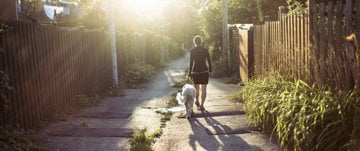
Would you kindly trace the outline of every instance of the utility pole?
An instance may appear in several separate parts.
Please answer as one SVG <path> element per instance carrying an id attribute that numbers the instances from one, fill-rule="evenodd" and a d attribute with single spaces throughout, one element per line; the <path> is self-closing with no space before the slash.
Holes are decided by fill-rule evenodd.
<path id="1" fill-rule="evenodd" d="M 114 15 L 113 4 L 112 0 L 109 0 L 109 33 L 110 43 L 112 55 L 112 62 L 113 80 L 113 87 L 115 90 L 115 95 L 117 94 L 118 84 L 118 79 L 117 62 L 117 55 L 115 39 L 115 30 Z"/>
<path id="2" fill-rule="evenodd" d="M 229 35 L 228 24 L 228 13 L 227 4 L 227 0 L 222 0 L 222 11 L 223 9 L 222 26 L 223 29 L 222 34 L 222 60 L 224 65 L 226 65 L 226 70 L 228 71 L 229 66 L 228 59 L 228 39 Z"/>

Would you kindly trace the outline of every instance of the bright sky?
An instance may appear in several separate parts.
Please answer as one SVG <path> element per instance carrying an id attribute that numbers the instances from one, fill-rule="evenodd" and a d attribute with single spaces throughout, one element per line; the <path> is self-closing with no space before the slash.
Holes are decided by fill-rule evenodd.
<path id="1" fill-rule="evenodd" d="M 157 12 L 161 12 L 166 1 L 164 0 L 126 0 L 126 2 L 125 4 L 127 8 L 132 10 L 137 13 L 144 14 L 142 13 Z"/>

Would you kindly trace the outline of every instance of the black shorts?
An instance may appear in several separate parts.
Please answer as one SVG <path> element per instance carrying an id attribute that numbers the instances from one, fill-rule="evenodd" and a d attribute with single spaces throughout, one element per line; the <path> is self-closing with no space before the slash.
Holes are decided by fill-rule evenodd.
<path id="1" fill-rule="evenodd" d="M 209 73 L 207 72 L 203 73 L 200 73 L 192 74 L 192 77 L 194 84 L 208 84 L 209 78 Z"/>

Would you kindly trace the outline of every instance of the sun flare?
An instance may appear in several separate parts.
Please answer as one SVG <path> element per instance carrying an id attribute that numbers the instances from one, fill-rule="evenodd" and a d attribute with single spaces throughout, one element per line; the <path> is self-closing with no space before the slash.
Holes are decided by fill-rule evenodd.
<path id="1" fill-rule="evenodd" d="M 140 13 L 152 12 L 156 11 L 157 12 L 161 11 L 161 10 L 164 5 L 164 0 L 127 0 L 126 3 L 127 7 L 135 12 Z"/>

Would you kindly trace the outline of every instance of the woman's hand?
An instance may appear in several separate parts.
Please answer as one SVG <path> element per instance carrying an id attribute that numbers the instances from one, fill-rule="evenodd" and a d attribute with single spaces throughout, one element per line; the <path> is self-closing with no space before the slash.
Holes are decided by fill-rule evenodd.
<path id="1" fill-rule="evenodd" d="M 192 76 L 190 72 L 188 75 L 187 81 L 188 79 L 188 82 L 191 78 L 192 80 Z"/>

